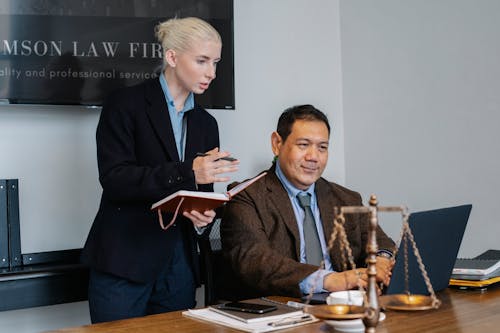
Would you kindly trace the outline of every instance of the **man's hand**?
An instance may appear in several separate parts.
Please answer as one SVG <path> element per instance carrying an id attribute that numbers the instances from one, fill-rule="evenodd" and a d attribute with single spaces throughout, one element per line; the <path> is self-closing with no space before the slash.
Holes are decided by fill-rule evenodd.
<path id="1" fill-rule="evenodd" d="M 392 275 L 392 271 L 395 261 L 392 259 L 379 256 L 377 257 L 376 268 L 376 273 L 377 271 L 376 278 L 377 282 L 381 282 L 385 285 L 388 286 Z"/>
<path id="2" fill-rule="evenodd" d="M 324 277 L 323 288 L 331 292 L 344 290 L 355 289 L 360 286 L 366 289 L 367 285 L 368 277 L 366 268 L 360 268 L 355 270 L 349 270 L 341 272 L 332 272 Z M 392 259 L 381 257 L 377 257 L 376 268 L 376 281 L 384 283 L 386 286 L 389 285 L 392 274 L 392 269 L 394 265 L 394 260 Z"/>
<path id="3" fill-rule="evenodd" d="M 197 211 L 193 210 L 190 212 L 185 212 L 184 211 L 183 216 L 191 220 L 194 226 L 201 228 L 205 227 L 211 223 L 212 223 L 214 219 L 216 214 L 214 210 L 210 210 L 203 212 L 203 214 Z"/>
<path id="4" fill-rule="evenodd" d="M 208 184 L 218 182 L 226 182 L 230 180 L 228 176 L 220 177 L 218 175 L 225 173 L 238 171 L 239 160 L 229 161 L 221 159 L 222 158 L 230 156 L 230 152 L 219 152 L 219 148 L 215 148 L 200 156 L 196 157 L 193 161 L 193 166 L 192 166 L 195 177 L 196 184 Z"/>
<path id="5" fill-rule="evenodd" d="M 344 272 L 333 272 L 325 276 L 323 283 L 323 288 L 331 292 L 336 291 L 346 290 L 358 288 L 360 286 L 366 289 L 367 285 L 367 277 L 365 268 L 359 268 L 361 269 L 342 271 Z"/>

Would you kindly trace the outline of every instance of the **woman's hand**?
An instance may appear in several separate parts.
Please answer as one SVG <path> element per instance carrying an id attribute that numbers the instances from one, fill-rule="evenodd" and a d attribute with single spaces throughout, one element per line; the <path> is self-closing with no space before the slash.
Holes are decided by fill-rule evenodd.
<path id="1" fill-rule="evenodd" d="M 200 156 L 196 157 L 193 161 L 193 170 L 195 177 L 196 184 L 208 184 L 218 182 L 226 182 L 230 180 L 228 176 L 219 177 L 220 174 L 238 171 L 239 160 L 230 161 L 221 159 L 222 158 L 231 156 L 229 152 L 219 152 L 219 148 L 215 148 Z"/>
<path id="2" fill-rule="evenodd" d="M 197 211 L 193 210 L 190 212 L 185 212 L 184 211 L 183 216 L 191 220 L 194 226 L 201 228 L 205 227 L 212 223 L 216 215 L 215 211 L 213 210 L 208 210 L 202 213 L 201 213 Z"/>

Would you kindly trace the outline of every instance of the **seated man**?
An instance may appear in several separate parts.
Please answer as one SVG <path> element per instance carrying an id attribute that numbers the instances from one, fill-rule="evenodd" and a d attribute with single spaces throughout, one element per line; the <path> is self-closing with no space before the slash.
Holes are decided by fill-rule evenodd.
<path id="1" fill-rule="evenodd" d="M 327 117 L 311 105 L 302 105 L 289 108 L 281 114 L 276 130 L 271 136 L 271 143 L 275 161 L 265 176 L 236 196 L 227 204 L 221 225 L 221 235 L 223 251 L 233 269 L 243 282 L 263 295 L 281 295 L 299 297 L 310 292 L 312 287 L 317 292 L 345 290 L 367 285 L 366 268 L 342 271 L 344 265 L 340 252 L 338 236 L 332 250 L 328 252 L 328 243 L 333 229 L 334 207 L 363 205 L 360 194 L 321 178 L 328 159 L 330 128 Z M 357 268 L 366 266 L 366 245 L 368 238 L 368 215 L 346 215 L 345 230 Z M 394 249 L 394 242 L 378 227 L 377 240 L 380 254 L 377 258 L 377 281 L 389 284 L 393 262 L 391 258 Z M 300 199 L 304 195 L 310 202 L 310 207 Z M 325 263 L 324 269 L 318 270 L 322 259 Z"/>

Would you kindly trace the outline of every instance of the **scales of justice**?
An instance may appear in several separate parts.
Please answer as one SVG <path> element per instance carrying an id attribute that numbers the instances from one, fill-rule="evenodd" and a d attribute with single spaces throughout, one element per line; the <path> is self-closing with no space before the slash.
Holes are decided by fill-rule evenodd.
<path id="1" fill-rule="evenodd" d="M 375 333 L 379 318 L 381 307 L 388 310 L 409 311 L 416 311 L 437 309 L 441 304 L 434 291 L 426 271 L 408 223 L 409 216 L 408 209 L 404 206 L 378 206 L 376 195 L 372 195 L 369 202 L 369 206 L 353 206 L 335 207 L 334 228 L 328 244 L 328 250 L 332 249 L 336 238 L 338 237 L 345 271 L 348 262 L 352 269 L 356 269 L 349 243 L 346 236 L 344 225 L 346 214 L 369 214 L 369 225 L 368 240 L 366 249 L 367 255 L 367 269 L 368 281 L 363 306 L 359 306 L 347 304 L 321 305 L 306 307 L 305 311 L 320 319 L 329 320 L 339 320 L 362 319 L 365 329 L 365 333 Z M 400 212 L 402 217 L 402 225 L 399 243 L 403 245 L 405 280 L 405 293 L 399 294 L 378 296 L 376 277 L 376 261 L 378 247 L 376 237 L 376 231 L 378 224 L 378 212 Z M 410 243 L 429 293 L 429 295 L 410 294 L 408 275 L 408 243 Z M 308 299 L 312 298 L 312 291 Z M 324 267 L 323 261 L 320 267 Z"/>

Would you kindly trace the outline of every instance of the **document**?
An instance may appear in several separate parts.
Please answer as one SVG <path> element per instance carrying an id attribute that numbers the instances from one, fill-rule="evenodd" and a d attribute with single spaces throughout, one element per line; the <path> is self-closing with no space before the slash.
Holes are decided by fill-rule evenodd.
<path id="1" fill-rule="evenodd" d="M 301 312 L 298 316 L 289 316 L 278 319 L 271 319 L 249 323 L 244 322 L 219 313 L 211 310 L 208 308 L 203 308 L 201 309 L 192 309 L 182 312 L 183 315 L 187 317 L 194 318 L 228 327 L 246 332 L 258 333 L 263 332 L 267 332 L 305 325 L 319 321 L 314 317 Z"/>
<path id="2" fill-rule="evenodd" d="M 155 203 L 151 206 L 151 210 L 160 210 L 165 212 L 180 213 L 187 211 L 195 210 L 201 212 L 214 209 L 231 200 L 235 195 L 249 186 L 259 179 L 266 175 L 266 171 L 253 178 L 239 184 L 225 193 L 180 190 Z"/>

